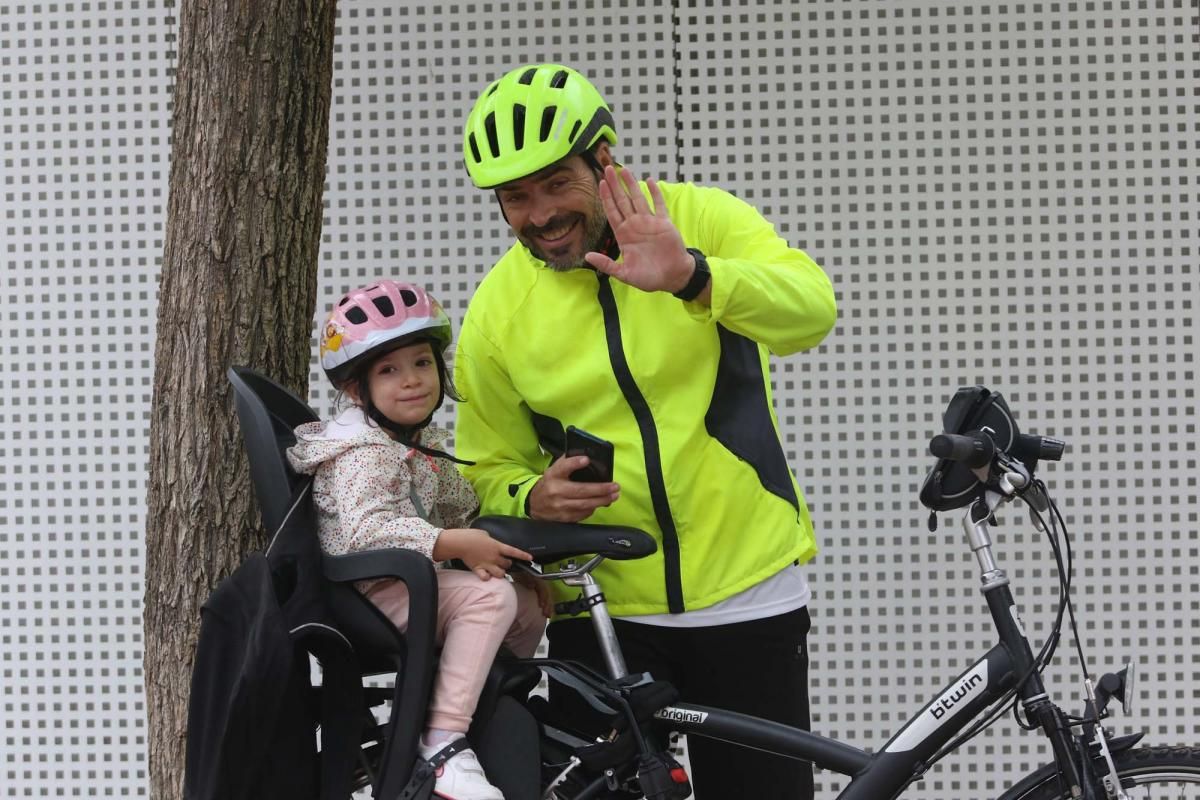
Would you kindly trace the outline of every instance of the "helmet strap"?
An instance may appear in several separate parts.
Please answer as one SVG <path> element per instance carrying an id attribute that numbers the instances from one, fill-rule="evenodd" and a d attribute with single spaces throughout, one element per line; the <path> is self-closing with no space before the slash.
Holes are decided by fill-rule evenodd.
<path id="1" fill-rule="evenodd" d="M 381 427 L 395 435 L 398 442 L 429 456 L 446 459 L 456 463 L 468 466 L 475 465 L 473 461 L 463 460 L 443 451 L 421 445 L 415 439 L 421 429 L 425 428 L 430 422 L 432 418 L 432 414 L 420 423 L 412 426 L 401 425 L 388 418 L 375 406 L 371 405 L 367 415 Z M 438 406 L 442 405 L 439 399 Z"/>
<path id="2" fill-rule="evenodd" d="M 605 232 L 599 243 L 598 250 L 615 261 L 619 257 L 621 252 L 610 224 L 606 223 Z M 594 153 L 594 148 L 589 148 L 581 153 L 581 157 L 593 172 L 598 182 L 603 179 L 604 169 L 600 164 Z M 620 165 L 614 161 L 615 167 Z"/>
<path id="3" fill-rule="evenodd" d="M 443 405 L 446 395 L 447 371 L 443 355 L 434 342 L 433 352 L 438 365 L 439 381 L 439 394 L 438 399 L 429 415 L 419 423 L 409 426 L 396 423 L 381 412 L 370 400 L 369 380 L 365 369 L 359 374 L 357 387 L 360 397 L 358 403 L 364 410 L 368 418 L 393 435 L 394 439 L 404 445 L 430 456 L 447 459 L 456 463 L 470 466 L 476 462 L 459 459 L 452 455 L 436 449 L 423 446 L 416 441 L 420 431 L 431 423 L 434 413 Z M 455 399 L 461 399 L 455 394 Z"/>
<path id="4" fill-rule="evenodd" d="M 580 154 L 591 170 L 595 173 L 598 173 L 601 177 L 604 171 L 594 153 L 593 149 L 587 149 Z"/>
<path id="5" fill-rule="evenodd" d="M 499 189 L 494 190 L 494 195 L 505 223 L 511 226 L 511 224 L 508 219 L 503 203 L 500 198 Z"/>

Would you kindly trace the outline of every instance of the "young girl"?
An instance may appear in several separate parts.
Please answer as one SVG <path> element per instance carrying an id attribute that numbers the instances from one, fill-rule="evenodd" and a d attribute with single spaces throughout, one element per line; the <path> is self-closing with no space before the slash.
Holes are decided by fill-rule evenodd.
<path id="1" fill-rule="evenodd" d="M 296 471 L 312 474 L 322 548 L 330 554 L 394 547 L 417 550 L 438 563 L 459 558 L 471 571 L 438 568 L 437 638 L 443 647 L 420 751 L 423 758 L 430 758 L 460 739 L 468 729 L 490 664 L 502 643 L 520 657 L 531 657 L 541 638 L 549 608 L 548 594 L 539 580 L 531 579 L 514 584 L 504 578 L 512 559 L 531 560 L 531 555 L 466 526 L 478 509 L 478 498 L 443 450 L 449 433 L 429 424 L 446 395 L 458 400 L 446 369 L 444 353 L 451 341 L 450 321 L 437 302 L 418 286 L 383 280 L 346 294 L 333 308 L 320 338 L 321 364 L 331 382 L 352 404 L 330 420 L 297 427 L 297 443 L 287 453 Z M 503 800 L 501 792 L 489 783 L 473 751 L 465 748 L 438 768 L 434 794 L 450 800 Z M 360 583 L 359 589 L 403 631 L 407 626 L 409 601 L 406 585 L 394 579 Z"/>

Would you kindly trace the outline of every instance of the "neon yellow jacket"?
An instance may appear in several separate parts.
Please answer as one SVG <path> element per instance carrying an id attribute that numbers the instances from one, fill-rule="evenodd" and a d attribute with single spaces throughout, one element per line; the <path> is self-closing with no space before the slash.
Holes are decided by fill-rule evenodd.
<path id="1" fill-rule="evenodd" d="M 783 453 L 770 391 L 768 351 L 786 355 L 818 345 L 836 321 L 835 297 L 828 277 L 805 253 L 789 247 L 753 207 L 723 191 L 686 184 L 659 183 L 672 219 L 687 245 L 706 254 L 712 275 L 712 307 L 680 301 L 667 292 L 645 292 L 585 268 L 556 273 L 517 242 L 485 277 L 469 304 L 455 358 L 456 384 L 466 401 L 457 405 L 456 448 L 459 457 L 477 462 L 463 470 L 480 495 L 483 514 L 523 515 L 526 496 L 562 445 L 565 426 L 574 425 L 614 443 L 614 478 L 622 493 L 614 506 L 598 509 L 586 522 L 631 525 L 651 533 L 660 542 L 657 554 L 637 561 L 605 562 L 596 572 L 614 616 L 675 612 L 706 607 L 759 583 L 795 561 L 807 562 L 817 550 L 808 510 Z"/>

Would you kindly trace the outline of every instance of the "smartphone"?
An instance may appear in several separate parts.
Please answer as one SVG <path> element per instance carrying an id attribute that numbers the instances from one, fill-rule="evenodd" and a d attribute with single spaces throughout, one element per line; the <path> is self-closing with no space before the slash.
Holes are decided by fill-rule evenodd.
<path id="1" fill-rule="evenodd" d="M 566 429 L 565 456 L 585 455 L 590 459 L 587 466 L 572 473 L 570 477 L 571 481 L 592 482 L 611 482 L 613 478 L 613 457 L 614 449 L 612 443 L 598 437 L 574 426 L 570 426 Z"/>

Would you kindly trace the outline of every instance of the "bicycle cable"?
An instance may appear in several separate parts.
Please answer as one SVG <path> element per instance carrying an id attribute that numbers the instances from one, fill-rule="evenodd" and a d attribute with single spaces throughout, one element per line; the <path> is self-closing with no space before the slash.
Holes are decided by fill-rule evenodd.
<path id="1" fill-rule="evenodd" d="M 1032 484 L 1043 494 L 1052 512 L 1049 525 L 1034 504 L 1022 496 L 1024 492 L 1017 494 L 1034 516 L 1041 529 L 1045 531 L 1058 568 L 1059 601 L 1051 631 L 1029 669 L 1013 686 L 1020 687 L 1036 671 L 1042 673 L 1051 660 L 1061 638 L 1061 631 L 1064 613 L 1070 616 L 1072 630 L 1078 647 L 1078 633 L 1070 597 L 1071 578 L 1073 567 L 1073 554 L 1066 525 L 1056 505 L 1050 496 L 1043 481 L 1039 479 Z M 925 763 L 923 768 L 927 769 L 952 752 L 966 744 L 993 724 L 1011 707 L 1014 718 L 1019 727 L 1030 731 L 1038 726 L 1021 721 L 1015 688 L 1007 692 L 983 714 L 972 727 L 932 755 Z M 1066 559 L 1064 564 L 1063 553 L 1064 545 L 1059 536 L 1065 541 Z"/>
<path id="2" fill-rule="evenodd" d="M 1070 544 L 1069 533 L 1059 514 L 1056 522 L 1054 514 L 1049 515 L 1049 524 L 1036 505 L 1021 497 L 1026 504 L 1040 529 L 1045 533 L 1058 569 L 1059 598 L 1053 626 L 1035 661 L 1039 666 L 1039 674 L 1050 664 L 1060 642 L 1064 615 L 1069 613 L 1072 621 L 1072 630 L 1076 631 L 1070 596 L 1073 571 L 1073 554 Z M 1031 485 L 1045 498 L 1049 508 L 1057 512 L 1057 507 L 1042 480 L 1038 479 Z M 1019 704 L 1014 703 L 1012 711 L 1014 720 L 1018 726 L 1025 730 L 1034 730 L 1038 726 L 1021 718 Z M 1066 553 L 1065 563 L 1063 557 L 1064 541 Z"/>

